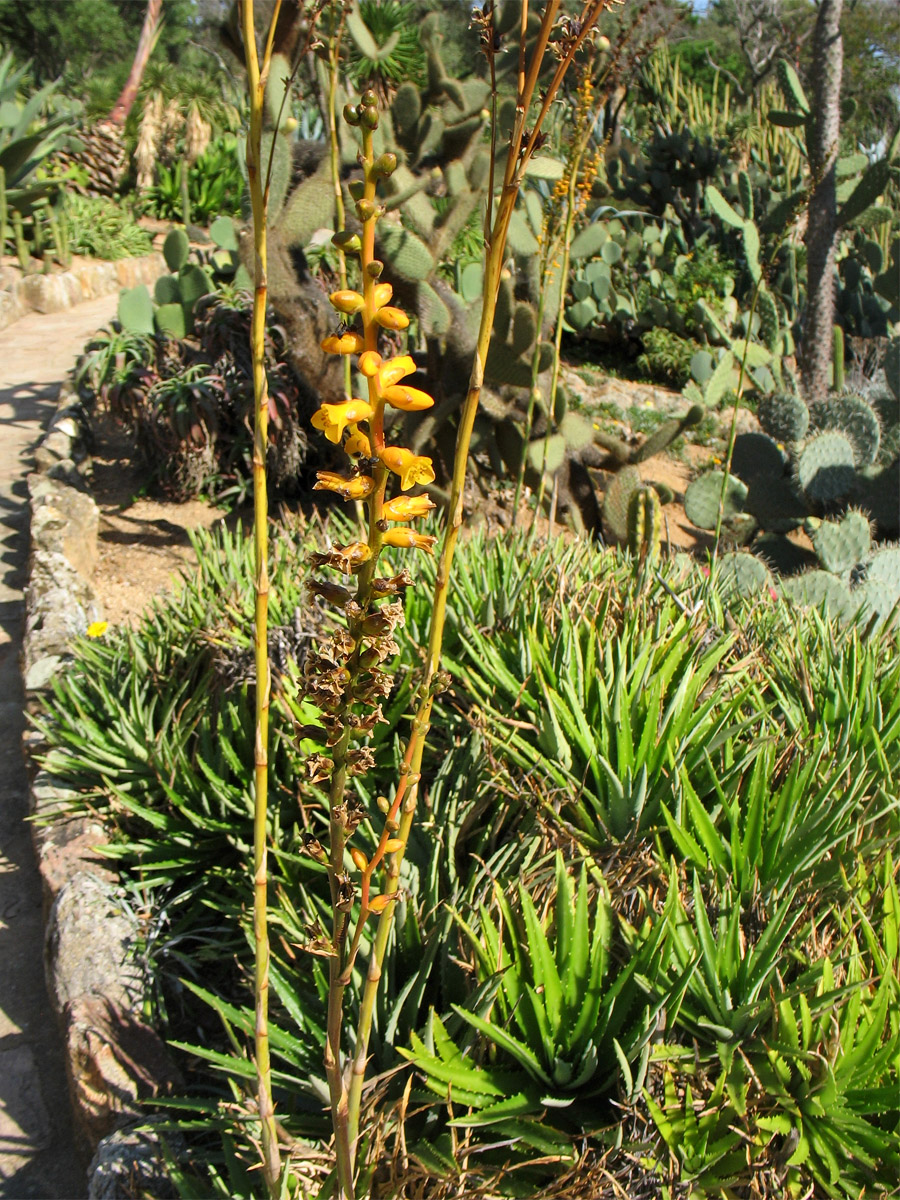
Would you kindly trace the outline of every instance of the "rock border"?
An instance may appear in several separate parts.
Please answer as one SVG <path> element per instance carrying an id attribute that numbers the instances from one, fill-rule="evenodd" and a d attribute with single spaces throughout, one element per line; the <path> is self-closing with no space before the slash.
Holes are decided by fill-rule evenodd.
<path id="1" fill-rule="evenodd" d="M 87 1158 L 94 1155 L 89 1171 L 88 1200 L 136 1197 L 133 1187 L 165 1175 L 164 1158 L 158 1135 L 147 1127 L 146 1101 L 170 1091 L 181 1082 L 163 1041 L 143 1019 L 147 983 L 139 958 L 141 938 L 140 919 L 114 869 L 96 850 L 109 840 L 100 820 L 88 815 L 73 815 L 68 807 L 74 796 L 38 763 L 45 746 L 39 732 L 26 734 L 27 753 L 35 768 L 28 788 L 34 846 L 43 885 L 45 905 L 45 969 L 49 996 L 63 1032 L 69 1093 L 77 1139 Z M 33 711 L 71 660 L 71 642 L 100 617 L 92 577 L 97 558 L 99 510 L 89 491 L 88 416 L 70 382 L 60 389 L 55 413 L 34 453 L 35 469 L 27 477 L 30 514 L 30 543 L 22 665 L 27 707 Z"/>
<path id="2" fill-rule="evenodd" d="M 21 277 L 0 292 L 0 330 L 7 328 L 29 312 L 49 313 L 67 310 L 83 302 L 143 283 L 151 285 L 168 270 L 162 253 L 155 251 L 142 256 L 111 261 L 103 260 L 90 261 L 68 271 L 46 274 L 37 273 Z"/>

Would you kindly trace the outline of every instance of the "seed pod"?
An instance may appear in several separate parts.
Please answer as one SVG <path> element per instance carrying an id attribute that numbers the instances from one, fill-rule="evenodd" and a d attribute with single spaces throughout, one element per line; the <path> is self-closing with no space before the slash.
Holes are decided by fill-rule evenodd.
<path id="1" fill-rule="evenodd" d="M 388 177 L 396 170 L 397 164 L 397 156 L 389 152 L 383 154 L 373 162 L 371 169 L 371 173 L 375 176 Z"/>

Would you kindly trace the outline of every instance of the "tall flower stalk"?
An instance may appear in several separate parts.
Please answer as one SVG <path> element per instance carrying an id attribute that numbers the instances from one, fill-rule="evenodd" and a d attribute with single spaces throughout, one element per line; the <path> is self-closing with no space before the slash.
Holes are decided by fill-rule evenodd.
<path id="1" fill-rule="evenodd" d="M 264 357 L 267 296 L 267 248 L 266 225 L 269 188 L 261 153 L 264 106 L 275 29 L 281 0 L 276 0 L 269 33 L 261 61 L 257 50 L 253 0 L 243 0 L 241 11 L 243 37 L 250 98 L 250 119 L 246 156 L 254 235 L 254 298 L 251 325 L 251 345 L 255 415 L 252 465 L 254 500 L 255 607 L 254 644 L 256 674 L 254 760 L 254 841 L 253 864 L 254 894 L 253 924 L 255 957 L 255 1053 L 258 1111 L 260 1120 L 263 1176 L 271 1197 L 279 1196 L 281 1167 L 272 1093 L 268 1021 L 269 968 L 270 953 L 267 920 L 267 848 L 268 736 L 270 692 L 268 652 L 268 504 L 266 480 L 266 456 L 268 437 L 268 391 Z"/>
<path id="2" fill-rule="evenodd" d="M 416 370 L 408 354 L 384 359 L 379 351 L 380 332 L 406 329 L 409 317 L 391 304 L 392 286 L 381 278 L 385 266 L 374 254 L 378 181 L 396 169 L 394 154 L 373 155 L 372 132 L 378 125 L 377 96 L 366 91 L 358 105 L 346 105 L 343 118 L 360 129 L 362 179 L 350 187 L 362 233 L 336 233 L 335 244 L 359 258 L 361 291 L 343 287 L 329 298 L 342 320 L 342 329 L 323 341 L 326 352 L 358 356 L 357 367 L 367 382 L 367 399 L 349 396 L 342 403 L 321 405 L 312 423 L 347 454 L 351 465 L 346 472 L 319 471 L 316 487 L 367 504 L 367 538 L 314 556 L 314 564 L 355 578 L 355 590 L 329 579 L 312 581 L 312 592 L 343 612 L 346 623 L 306 661 L 306 694 L 321 709 L 325 747 L 307 762 L 310 781 L 328 784 L 329 847 L 308 836 L 305 849 L 328 869 L 333 925 L 308 947 L 330 959 L 325 1061 L 333 1121 L 339 1200 L 354 1200 L 362 1098 L 375 1003 L 386 954 L 403 859 L 414 816 L 424 748 L 436 695 L 444 685 L 440 662 L 452 562 L 463 519 L 463 497 L 472 431 L 478 408 L 510 222 L 525 168 L 542 141 L 541 128 L 566 72 L 610 0 L 587 0 L 577 17 L 559 19 L 561 0 L 546 3 L 529 61 L 523 44 L 529 5 L 523 0 L 516 117 L 496 206 L 491 189 L 486 225 L 485 287 L 476 350 L 467 396 L 460 416 L 447 519 L 436 576 L 429 640 L 416 710 L 393 797 L 379 800 L 385 819 L 376 845 L 367 851 L 350 844 L 366 813 L 347 787 L 348 779 L 371 769 L 372 751 L 354 743 L 383 719 L 379 702 L 391 692 L 392 680 L 381 666 L 398 649 L 392 635 L 402 619 L 402 594 L 413 581 L 408 569 L 387 577 L 375 575 L 385 546 L 432 551 L 435 538 L 414 531 L 409 523 L 435 507 L 426 495 L 406 495 L 415 485 L 434 481 L 432 460 L 385 440 L 385 410 L 420 411 L 434 404 L 429 394 L 401 382 Z M 354 1056 L 343 1056 L 345 995 L 369 916 L 378 917 L 359 1011 Z M 475 15 L 492 69 L 497 43 L 491 8 Z M 551 45 L 558 61 L 540 94 L 533 126 L 527 125 L 546 52 Z"/>

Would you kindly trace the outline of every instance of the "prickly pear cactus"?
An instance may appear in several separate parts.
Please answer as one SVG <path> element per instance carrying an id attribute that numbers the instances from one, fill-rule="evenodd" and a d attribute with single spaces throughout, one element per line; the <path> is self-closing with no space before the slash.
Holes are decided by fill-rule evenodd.
<path id="1" fill-rule="evenodd" d="M 814 432 L 834 432 L 842 435 L 852 445 L 854 465 L 861 468 L 871 465 L 876 459 L 880 445 L 881 429 L 878 417 L 869 403 L 859 395 L 847 392 L 830 396 L 810 406 L 810 429 Z"/>
<path id="2" fill-rule="evenodd" d="M 851 494 L 857 481 L 854 449 L 849 439 L 842 433 L 829 430 L 814 436 L 808 441 L 797 459 L 796 471 L 799 484 L 810 503 L 829 507 Z"/>
<path id="3" fill-rule="evenodd" d="M 716 470 L 702 475 L 688 486 L 685 495 L 685 512 L 689 520 L 700 529 L 713 530 L 717 527 L 719 509 L 725 478 L 724 472 Z M 746 511 L 748 487 L 739 479 L 731 474 L 725 484 L 723 512 L 723 522 L 727 523 Z"/>
<path id="4" fill-rule="evenodd" d="M 767 566 L 757 557 L 747 551 L 737 551 L 724 554 L 718 562 L 716 578 L 720 593 L 725 598 L 736 596 L 753 597 L 774 584 Z"/>
<path id="5" fill-rule="evenodd" d="M 764 431 L 778 443 L 787 445 L 801 442 L 806 435 L 810 421 L 809 409 L 801 397 L 790 393 L 776 392 L 761 398 L 758 403 L 757 414 L 760 424 Z"/>
<path id="6" fill-rule="evenodd" d="M 838 521 L 810 519 L 807 524 L 816 555 L 823 569 L 837 575 L 847 572 L 867 558 L 871 549 L 871 532 L 867 515 L 858 510 L 850 510 Z"/>

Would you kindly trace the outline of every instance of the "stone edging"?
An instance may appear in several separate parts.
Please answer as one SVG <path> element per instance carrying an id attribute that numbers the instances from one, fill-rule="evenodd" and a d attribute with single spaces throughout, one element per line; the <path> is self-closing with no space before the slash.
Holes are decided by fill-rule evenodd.
<path id="1" fill-rule="evenodd" d="M 142 1017 L 146 982 L 139 961 L 140 921 L 114 870 L 95 850 L 109 840 L 100 821 L 94 817 L 65 815 L 72 794 L 36 763 L 28 792 L 33 836 L 45 897 L 45 965 L 49 997 L 62 1027 L 69 1089 L 77 1141 L 91 1155 L 89 1197 L 117 1198 L 166 1194 L 161 1150 L 154 1134 L 138 1129 L 148 1121 L 142 1102 L 164 1093 L 179 1081 L 164 1044 Z M 35 451 L 35 469 L 28 477 L 31 533 L 22 670 L 30 709 L 69 662 L 71 641 L 99 617 L 92 579 L 97 553 L 99 511 L 85 484 L 90 467 L 86 413 L 70 384 L 64 384 L 49 429 Z M 32 763 L 44 748 L 39 733 L 33 732 L 27 738 Z"/>
<path id="2" fill-rule="evenodd" d="M 49 313 L 67 310 L 83 302 L 143 283 L 150 285 L 168 269 L 162 254 L 157 251 L 142 256 L 114 261 L 93 261 L 60 273 L 26 275 L 16 280 L 11 286 L 0 291 L 0 330 L 5 329 L 30 311 Z"/>

